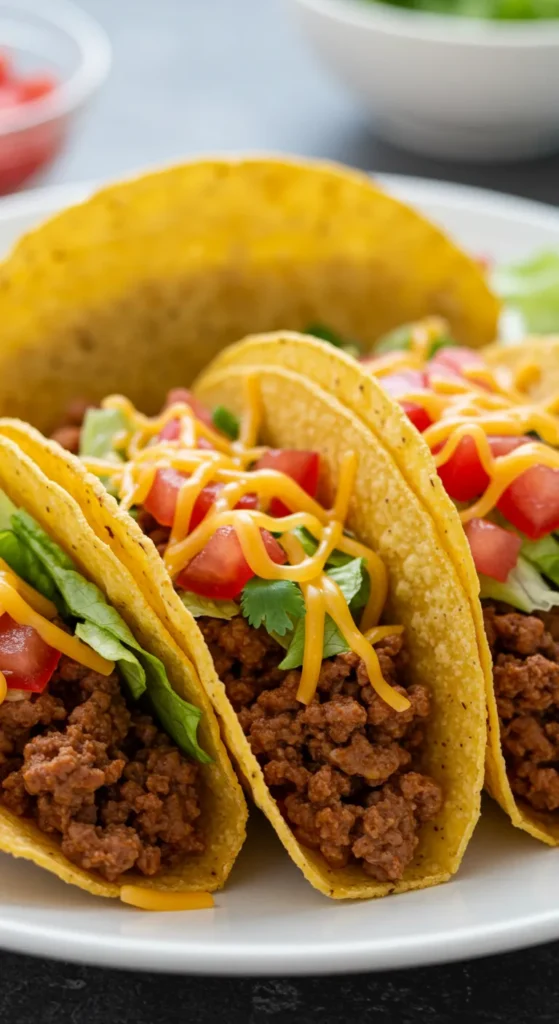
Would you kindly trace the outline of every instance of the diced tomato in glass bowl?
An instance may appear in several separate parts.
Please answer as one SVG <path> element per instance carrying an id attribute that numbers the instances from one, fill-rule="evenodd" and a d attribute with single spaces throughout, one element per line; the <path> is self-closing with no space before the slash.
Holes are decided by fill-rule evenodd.
<path id="1" fill-rule="evenodd" d="M 8 49 L 3 47 L 3 39 L 0 34 L 0 194 L 6 194 L 15 190 L 49 166 L 64 146 L 81 109 L 103 82 L 110 67 L 110 45 L 104 32 L 90 16 L 69 3 L 60 3 L 56 0 L 26 0 L 25 5 L 9 4 L 2 5 L 2 27 L 6 41 L 18 41 Z"/>

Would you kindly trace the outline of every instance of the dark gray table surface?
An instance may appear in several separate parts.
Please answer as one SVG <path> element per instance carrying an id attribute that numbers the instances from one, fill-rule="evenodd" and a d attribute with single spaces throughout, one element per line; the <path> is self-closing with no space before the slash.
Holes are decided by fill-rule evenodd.
<path id="1" fill-rule="evenodd" d="M 108 178 L 158 162 L 216 150 L 271 150 L 334 158 L 367 169 L 446 179 L 492 188 L 559 204 L 559 157 L 513 165 L 457 165 L 415 157 L 380 141 L 353 102 L 313 61 L 299 37 L 284 0 L 81 0 L 82 6 L 98 17 L 112 37 L 115 65 L 109 82 L 96 102 L 74 146 L 47 178 L 54 183 Z M 154 1024 L 187 1020 L 199 1024 L 223 1020 L 252 1024 L 320 1020 L 325 1024 L 367 1021 L 382 1024 L 489 1022 L 559 1022 L 559 943 L 528 951 L 471 963 L 389 974 L 306 980 L 212 980 L 125 974 L 0 953 L 0 1024 Z"/>

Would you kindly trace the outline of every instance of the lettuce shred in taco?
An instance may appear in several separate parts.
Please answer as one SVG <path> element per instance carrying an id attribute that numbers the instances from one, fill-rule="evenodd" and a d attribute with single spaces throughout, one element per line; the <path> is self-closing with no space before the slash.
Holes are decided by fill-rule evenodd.
<path id="1" fill-rule="evenodd" d="M 268 815 L 290 853 L 312 883 L 330 896 L 374 896 L 440 882 L 455 872 L 478 815 L 485 739 L 483 683 L 473 625 L 467 621 L 466 597 L 449 559 L 439 551 L 431 524 L 384 449 L 347 409 L 299 374 L 286 374 L 270 357 L 267 364 L 203 377 L 198 397 L 180 388 L 169 395 L 161 413 L 149 419 L 118 395 L 87 411 L 83 423 L 62 424 L 56 436 L 81 452 L 82 465 L 29 429 L 5 421 L 1 429 L 20 437 L 20 443 L 79 500 L 92 525 L 134 573 L 161 618 L 188 653 L 206 661 L 202 678 L 223 724 L 226 740 L 258 803 Z M 86 466 L 119 501 L 119 505 L 83 470 Z"/>
<path id="2" fill-rule="evenodd" d="M 195 668 L 163 632 L 132 580 L 90 530 L 75 504 L 8 440 L 0 441 L 0 850 L 29 859 L 89 891 L 155 909 L 179 909 L 212 904 L 208 892 L 223 884 L 242 842 L 246 813 L 243 798 L 222 745 L 213 713 L 199 685 Z"/>

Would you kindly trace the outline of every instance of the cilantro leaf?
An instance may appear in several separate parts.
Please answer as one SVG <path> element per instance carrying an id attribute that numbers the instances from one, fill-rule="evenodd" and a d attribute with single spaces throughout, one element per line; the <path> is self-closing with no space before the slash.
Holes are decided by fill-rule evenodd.
<path id="1" fill-rule="evenodd" d="M 279 667 L 282 671 L 300 667 L 303 662 L 305 631 L 305 618 L 299 618 L 287 652 Z M 325 621 L 323 651 L 323 659 L 329 658 L 345 652 L 349 651 L 348 645 L 331 617 L 327 615 Z"/>
<path id="2" fill-rule="evenodd" d="M 183 604 L 188 610 L 194 618 L 205 616 L 226 620 L 230 620 L 237 615 L 239 615 L 241 610 L 237 604 L 231 600 L 215 600 L 195 594 L 191 592 L 182 590 L 177 592 Z"/>
<path id="3" fill-rule="evenodd" d="M 304 600 L 300 587 L 294 582 L 287 580 L 265 580 L 254 577 L 244 586 L 241 597 L 241 606 L 243 614 L 251 626 L 257 628 L 263 624 L 269 633 L 282 637 L 293 629 L 294 621 L 299 619 L 305 612 Z"/>
<path id="4" fill-rule="evenodd" d="M 230 439 L 233 441 L 238 439 L 240 431 L 240 420 L 236 415 L 224 406 L 220 405 L 213 410 L 212 417 L 213 425 Z"/>
<path id="5" fill-rule="evenodd" d="M 313 322 L 305 327 L 303 333 L 315 337 L 332 345 L 340 349 L 344 347 L 345 342 L 341 335 L 336 332 L 332 329 L 325 325 L 317 322 Z"/>

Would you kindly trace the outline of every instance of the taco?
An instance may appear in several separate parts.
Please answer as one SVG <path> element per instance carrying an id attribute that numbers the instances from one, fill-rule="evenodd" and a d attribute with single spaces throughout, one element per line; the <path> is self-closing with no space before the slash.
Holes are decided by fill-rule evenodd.
<path id="1" fill-rule="evenodd" d="M 0 410 L 3 415 L 20 416 L 49 434 L 74 395 L 93 401 L 120 390 L 145 411 L 155 413 L 166 391 L 179 382 L 186 385 L 222 348 L 250 332 L 290 328 L 302 330 L 313 324 L 328 323 L 345 337 L 358 339 L 365 349 L 396 323 L 433 313 L 447 316 L 459 341 L 474 346 L 489 344 L 495 337 L 499 304 L 488 288 L 481 268 L 421 215 L 381 190 L 364 174 L 331 164 L 268 158 L 252 159 L 222 158 L 192 162 L 108 187 L 80 206 L 65 211 L 22 239 L 0 270 L 0 319 L 3 325 L 0 364 Z"/>
<path id="2" fill-rule="evenodd" d="M 153 910 L 201 908 L 212 904 L 210 893 L 224 884 L 245 837 L 246 804 L 221 739 L 217 722 L 198 676 L 200 665 L 186 656 L 167 635 L 130 575 L 93 533 L 73 499 L 43 473 L 17 446 L 3 436 L 0 440 L 0 810 L 0 851 L 24 858 L 95 895 L 120 898 L 127 903 Z"/>
<path id="3" fill-rule="evenodd" d="M 448 554 L 441 549 L 433 524 L 384 445 L 354 413 L 306 375 L 314 355 L 326 349 L 301 340 L 306 356 L 296 370 L 282 365 L 283 337 L 277 336 L 264 346 L 265 359 L 245 367 L 243 345 L 233 348 L 224 373 L 217 368 L 201 378 L 195 395 L 175 389 L 162 413 L 151 419 L 139 413 L 129 400 L 115 395 L 87 413 L 81 432 L 82 462 L 18 421 L 0 421 L 0 431 L 13 439 L 78 501 L 90 525 L 132 574 L 166 628 L 195 663 L 222 724 L 226 742 L 259 807 L 265 812 L 292 858 L 314 886 L 333 898 L 381 896 L 443 882 L 457 870 L 479 814 L 486 737 L 484 683 L 467 593 Z M 394 428 L 411 431 L 400 409 L 376 387 L 380 404 L 388 409 Z"/>
<path id="4" fill-rule="evenodd" d="M 274 350 L 274 359 L 290 370 L 307 370 L 312 379 L 350 407 L 356 417 L 388 445 L 398 466 L 434 523 L 441 546 L 451 556 L 467 594 L 478 634 L 480 655 L 486 676 L 488 711 L 487 787 L 516 825 L 550 846 L 559 844 L 559 437 L 558 395 L 532 401 L 483 360 L 482 354 L 454 345 L 446 324 L 434 319 L 402 328 L 382 340 L 376 355 L 359 362 L 316 341 L 292 337 L 279 344 L 273 339 L 250 338 L 237 352 L 223 353 L 212 370 L 226 375 L 230 359 L 236 372 L 241 358 L 246 368 L 265 359 Z M 379 398 L 378 384 L 401 405 L 409 420 L 406 431 Z"/>
<path id="5" fill-rule="evenodd" d="M 483 356 L 488 365 L 497 371 L 504 387 L 508 387 L 519 393 L 525 402 L 531 399 L 538 400 L 552 396 L 559 391 L 559 337 L 555 336 L 528 337 L 517 345 L 492 344 L 483 350 Z"/>

